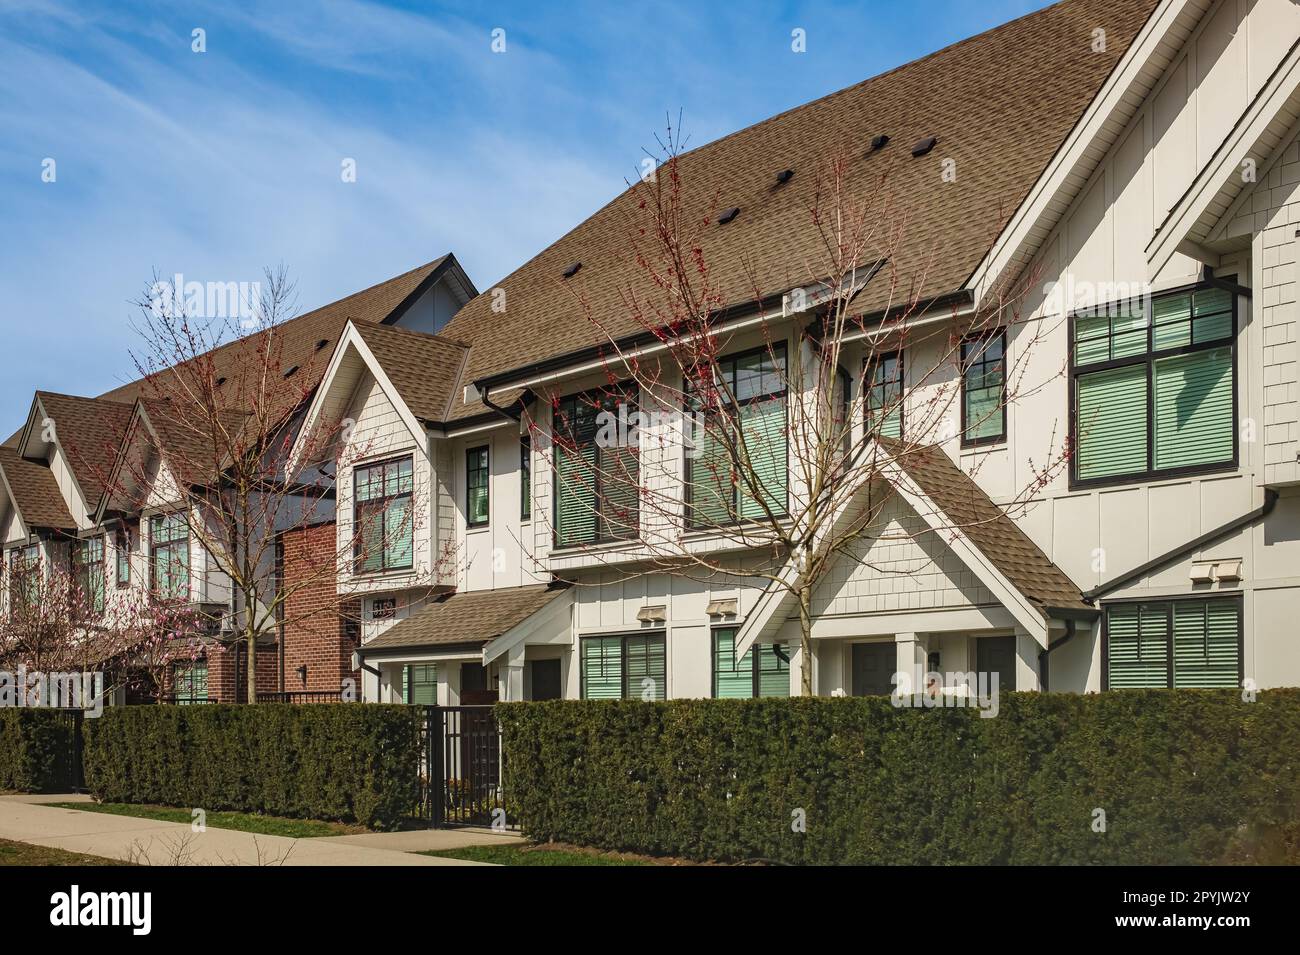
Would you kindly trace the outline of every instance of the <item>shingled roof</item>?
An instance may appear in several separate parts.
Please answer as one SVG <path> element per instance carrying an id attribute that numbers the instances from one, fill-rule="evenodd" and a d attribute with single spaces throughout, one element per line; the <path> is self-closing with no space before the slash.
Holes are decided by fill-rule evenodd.
<path id="1" fill-rule="evenodd" d="M 465 346 L 443 337 L 411 331 L 392 326 L 355 324 L 356 331 L 373 353 L 412 414 L 423 422 L 441 422 L 447 417 L 468 352 Z"/>
<path id="2" fill-rule="evenodd" d="M 29 530 L 36 527 L 60 530 L 75 530 L 77 526 L 58 487 L 52 472 L 45 465 L 25 460 L 12 448 L 0 447 L 0 470 L 22 517 Z"/>
<path id="3" fill-rule="evenodd" d="M 36 396 L 47 416 L 53 421 L 59 443 L 67 456 L 69 465 L 91 509 L 99 502 L 131 418 L 132 404 L 111 400 L 89 398 L 39 391 Z"/>
<path id="4" fill-rule="evenodd" d="M 486 591 L 458 592 L 435 600 L 406 619 L 399 622 L 362 648 L 363 655 L 369 652 L 465 644 L 484 644 L 504 634 L 567 591 L 563 585 L 540 584 Z"/>
<path id="5" fill-rule="evenodd" d="M 1049 611 L 1096 611 L 1084 598 L 1078 586 L 1038 548 L 1003 509 L 993 502 L 980 486 L 938 446 L 917 447 L 882 438 L 879 442 L 894 456 L 897 463 L 953 527 L 968 537 L 1011 584 L 1039 608 L 1045 618 L 1053 615 Z"/>
<path id="6" fill-rule="evenodd" d="M 809 211 L 829 159 L 841 153 L 849 160 L 847 191 L 855 202 L 865 199 L 888 170 L 894 223 L 903 235 L 892 261 L 904 275 L 922 275 L 915 292 L 925 299 L 961 289 L 1110 74 L 1159 0 L 1067 0 L 683 154 L 679 164 L 684 190 L 683 222 L 710 220 L 699 245 L 727 304 L 739 306 L 825 277 L 808 273 L 820 238 Z M 444 334 L 472 345 L 464 383 L 529 367 L 534 363 L 600 346 L 607 338 L 644 330 L 625 315 L 628 291 L 649 292 L 647 276 L 630 252 L 639 198 L 629 189 L 493 287 L 505 291 L 508 308 L 494 311 L 493 291 L 479 295 L 452 318 Z M 865 315 L 886 306 L 889 282 L 870 283 L 856 300 Z M 934 136 L 938 146 L 919 159 L 910 155 L 913 143 Z M 458 395 L 452 418 L 483 412 L 480 402 L 465 404 Z M 717 212 L 736 206 L 741 210 L 733 222 L 716 225 Z M 943 181 L 940 162 L 954 160 L 957 181 Z M 1105 29 L 1106 51 L 1093 52 L 1092 40 L 1096 30 Z M 868 145 L 878 133 L 891 137 L 884 148 L 872 153 Z M 796 173 L 786 185 L 775 186 L 775 173 L 788 168 Z M 598 331 L 584 313 L 580 298 L 605 327 Z M 576 261 L 583 267 L 567 280 L 562 275 Z"/>

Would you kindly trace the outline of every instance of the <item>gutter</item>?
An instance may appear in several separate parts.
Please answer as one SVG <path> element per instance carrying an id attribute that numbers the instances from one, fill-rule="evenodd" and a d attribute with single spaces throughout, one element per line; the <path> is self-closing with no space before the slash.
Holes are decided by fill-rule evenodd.
<path id="1" fill-rule="evenodd" d="M 1222 525 L 1166 553 L 1146 562 L 1117 578 L 1084 593 L 1082 597 L 1090 602 L 1113 591 L 1150 572 L 1222 538 L 1243 527 L 1251 525 L 1267 517 L 1276 505 L 1280 493 L 1271 488 L 1265 488 L 1265 501 L 1261 506 Z"/>

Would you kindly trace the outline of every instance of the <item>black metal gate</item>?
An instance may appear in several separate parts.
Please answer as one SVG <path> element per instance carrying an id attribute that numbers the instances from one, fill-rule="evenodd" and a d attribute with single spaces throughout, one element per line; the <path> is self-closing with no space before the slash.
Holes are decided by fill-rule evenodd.
<path id="1" fill-rule="evenodd" d="M 505 818 L 502 790 L 502 759 L 499 727 L 491 706 L 425 706 L 420 773 L 422 798 L 421 817 L 433 828 L 452 826 L 504 826 Z"/>

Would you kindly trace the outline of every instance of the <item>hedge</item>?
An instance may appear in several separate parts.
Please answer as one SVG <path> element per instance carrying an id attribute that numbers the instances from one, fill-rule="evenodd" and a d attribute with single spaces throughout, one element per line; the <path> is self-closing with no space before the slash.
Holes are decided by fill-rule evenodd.
<path id="1" fill-rule="evenodd" d="M 149 706 L 107 708 L 100 718 L 85 720 L 84 764 L 87 789 L 100 801 L 160 804 L 360 823 L 373 828 L 391 828 L 414 813 L 419 797 L 420 714 L 417 708 L 390 705 L 290 704 L 251 705 Z"/>
<path id="2" fill-rule="evenodd" d="M 807 864 L 1184 864 L 1231 862 L 1300 862 L 1300 690 L 1268 690 L 1246 704 L 1235 691 L 1159 690 L 1080 695 L 1004 693 L 997 717 L 981 719 L 973 709 L 896 709 L 886 698 L 500 703 L 507 798 L 527 836 L 609 849 L 698 859 L 774 861 Z"/>
<path id="3" fill-rule="evenodd" d="M 74 726 L 71 714 L 48 709 L 2 708 L 0 712 L 0 790 L 27 792 L 51 792 L 68 790 L 72 785 Z"/>

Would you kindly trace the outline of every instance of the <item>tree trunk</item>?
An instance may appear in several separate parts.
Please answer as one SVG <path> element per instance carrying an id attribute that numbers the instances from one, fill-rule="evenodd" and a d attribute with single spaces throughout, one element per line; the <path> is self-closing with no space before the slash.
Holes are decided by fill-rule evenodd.
<path id="1" fill-rule="evenodd" d="M 799 592 L 799 605 L 801 652 L 801 696 L 810 697 L 814 695 L 813 690 L 812 668 L 813 664 L 811 630 L 811 615 L 810 611 L 811 593 L 809 589 L 804 589 Z"/>
<path id="2" fill-rule="evenodd" d="M 257 682 L 256 678 L 257 672 L 257 642 L 255 634 L 250 627 L 247 636 L 248 658 L 246 679 L 247 691 L 247 702 L 251 704 L 257 702 Z"/>

